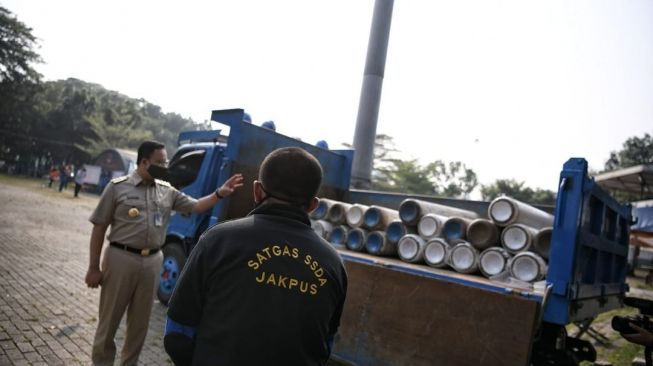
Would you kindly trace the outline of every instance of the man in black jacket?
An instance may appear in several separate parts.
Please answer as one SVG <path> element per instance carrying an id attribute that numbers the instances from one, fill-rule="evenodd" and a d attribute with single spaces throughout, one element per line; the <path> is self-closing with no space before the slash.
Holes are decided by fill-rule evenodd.
<path id="1" fill-rule="evenodd" d="M 274 151 L 266 157 L 260 167 L 259 178 L 253 185 L 255 208 L 247 217 L 217 225 L 204 234 L 192 252 L 170 300 L 164 342 L 166 350 L 176 365 L 324 365 L 329 357 L 334 336 L 338 328 L 346 293 L 347 279 L 342 261 L 336 251 L 328 243 L 313 232 L 307 214 L 317 206 L 318 200 L 316 196 L 321 183 L 322 171 L 320 164 L 312 155 L 299 148 L 282 148 Z"/>

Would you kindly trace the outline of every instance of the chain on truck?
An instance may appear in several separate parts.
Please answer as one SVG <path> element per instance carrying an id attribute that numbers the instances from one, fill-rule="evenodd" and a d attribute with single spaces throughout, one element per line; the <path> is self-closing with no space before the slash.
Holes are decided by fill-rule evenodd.
<path id="1" fill-rule="evenodd" d="M 565 325 L 578 322 L 589 322 L 600 314 L 622 306 L 628 288 L 626 281 L 629 232 L 632 219 L 630 206 L 619 204 L 588 177 L 587 162 L 581 158 L 571 158 L 564 164 L 560 174 L 556 207 L 543 208 L 552 215 L 552 226 L 549 232 L 550 247 L 545 278 L 534 285 L 517 281 L 497 280 L 399 259 L 394 256 L 379 256 L 336 245 L 348 271 L 350 288 L 332 356 L 345 364 L 366 365 L 576 365 L 585 360 L 593 361 L 597 355 L 591 343 L 567 335 Z M 277 147 L 300 146 L 318 158 L 324 169 L 323 185 L 318 196 L 331 201 L 397 211 L 406 200 L 431 203 L 473 213 L 487 221 L 490 202 L 485 202 L 350 189 L 350 177 L 353 155 L 352 150 L 330 150 L 324 147 L 314 146 L 251 123 L 242 109 L 214 110 L 210 119 L 223 125 L 223 130 L 182 132 L 177 141 L 179 146 L 170 163 L 171 183 L 188 195 L 200 197 L 213 191 L 236 171 L 244 175 L 245 186 L 217 204 L 210 213 L 174 214 L 168 228 L 158 296 L 161 302 L 167 303 L 187 257 L 202 233 L 209 227 L 224 220 L 243 217 L 252 209 L 251 186 L 263 157 Z M 418 250 L 423 245 L 414 229 L 407 226 L 404 233 L 415 241 L 405 248 Z M 517 256 L 507 255 L 508 262 Z"/>

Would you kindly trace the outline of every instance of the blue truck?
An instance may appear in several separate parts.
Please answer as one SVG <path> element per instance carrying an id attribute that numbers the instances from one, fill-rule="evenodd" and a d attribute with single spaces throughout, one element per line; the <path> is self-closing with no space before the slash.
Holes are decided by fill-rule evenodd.
<path id="1" fill-rule="evenodd" d="M 526 290 L 478 277 L 403 262 L 395 258 L 383 258 L 338 248 L 349 274 L 349 291 L 332 357 L 343 364 L 372 365 L 576 365 L 585 360 L 593 361 L 597 354 L 590 342 L 568 336 L 565 326 L 574 322 L 586 322 L 607 311 L 621 307 L 628 288 L 626 280 L 629 232 L 632 221 L 630 206 L 620 204 L 602 190 L 588 175 L 587 162 L 581 158 L 571 158 L 564 164 L 560 175 L 547 277 L 545 286 Z M 323 166 L 325 174 L 320 196 L 346 202 L 397 208 L 405 198 L 415 198 L 474 211 L 484 217 L 490 204 L 486 202 L 350 189 L 350 176 L 353 154 L 352 150 L 330 150 L 303 142 L 245 121 L 243 109 L 213 110 L 211 119 L 223 125 L 223 130 L 183 132 L 179 137 L 179 148 L 169 163 L 173 183 L 177 188 L 194 197 L 202 196 L 214 190 L 235 172 L 243 173 L 245 186 L 217 204 L 209 213 L 173 216 L 168 229 L 158 296 L 161 302 L 167 303 L 187 256 L 203 231 L 221 221 L 245 216 L 253 207 L 251 182 L 256 178 L 259 164 L 267 153 L 278 147 L 299 146 L 316 156 Z"/>

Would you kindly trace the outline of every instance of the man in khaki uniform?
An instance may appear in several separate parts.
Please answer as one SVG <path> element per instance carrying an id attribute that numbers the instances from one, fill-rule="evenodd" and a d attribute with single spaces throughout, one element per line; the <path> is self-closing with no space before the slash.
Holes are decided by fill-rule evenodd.
<path id="1" fill-rule="evenodd" d="M 163 144 L 153 141 L 145 141 L 138 148 L 137 169 L 128 176 L 114 179 L 107 185 L 97 206 L 90 218 L 93 226 L 90 242 L 90 261 L 86 279 L 87 285 L 92 288 L 101 287 L 98 325 L 92 351 L 93 365 L 113 365 L 116 352 L 114 337 L 123 315 L 127 309 L 127 323 L 126 336 L 121 356 L 121 365 L 136 365 L 147 333 L 153 299 L 158 283 L 163 256 L 159 249 L 164 242 L 167 227 L 172 210 L 183 212 L 202 212 L 212 207 L 220 199 L 229 195 L 242 184 L 242 175 L 235 174 L 213 193 L 196 200 L 180 192 L 165 181 L 155 178 L 165 176 L 167 163 L 167 154 Z M 106 230 L 110 225 L 111 229 L 108 238 L 110 245 L 105 249 L 101 268 L 100 259 Z"/>

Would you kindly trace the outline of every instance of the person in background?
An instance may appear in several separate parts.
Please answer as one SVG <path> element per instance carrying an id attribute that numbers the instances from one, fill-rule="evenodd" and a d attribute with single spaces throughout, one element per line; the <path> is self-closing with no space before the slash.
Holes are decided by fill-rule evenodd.
<path id="1" fill-rule="evenodd" d="M 59 191 L 60 192 L 61 192 L 65 189 L 67 189 L 68 182 L 71 177 L 72 172 L 72 168 L 70 164 L 65 164 L 61 166 L 59 171 L 60 173 L 59 180 L 60 178 Z"/>
<path id="2" fill-rule="evenodd" d="M 83 165 L 77 172 L 74 179 L 75 182 L 74 197 L 78 197 L 78 195 L 83 185 L 84 181 L 86 177 L 86 169 Z"/>
<path id="3" fill-rule="evenodd" d="M 56 181 L 59 177 L 59 170 L 55 167 L 57 166 L 52 165 L 49 171 L 49 179 L 48 188 L 51 188 L 54 181 Z"/>

